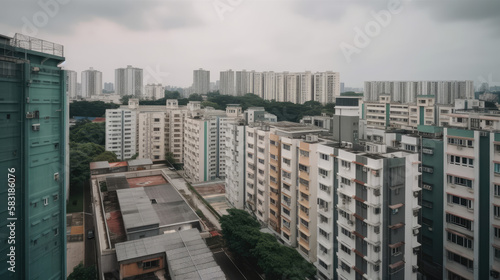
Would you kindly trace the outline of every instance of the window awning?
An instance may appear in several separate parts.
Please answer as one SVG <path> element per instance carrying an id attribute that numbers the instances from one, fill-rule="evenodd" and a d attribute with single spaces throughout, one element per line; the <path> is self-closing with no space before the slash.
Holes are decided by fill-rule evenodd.
<path id="1" fill-rule="evenodd" d="M 395 269 L 403 265 L 404 265 L 405 262 L 404 261 L 400 261 L 393 264 L 391 264 L 388 266 L 392 269 Z"/>
<path id="2" fill-rule="evenodd" d="M 401 246 L 405 243 L 403 242 L 399 242 L 394 244 L 390 244 L 388 245 L 392 250 L 392 248 L 396 248 Z"/>
<path id="3" fill-rule="evenodd" d="M 397 209 L 403 206 L 405 204 L 402 203 L 398 203 L 400 204 L 390 205 L 389 204 L 389 208 L 395 210 L 393 209 Z"/>

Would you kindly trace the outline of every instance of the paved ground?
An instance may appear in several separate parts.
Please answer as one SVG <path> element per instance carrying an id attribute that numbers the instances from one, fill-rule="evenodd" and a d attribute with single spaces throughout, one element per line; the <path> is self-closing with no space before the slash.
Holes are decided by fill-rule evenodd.
<path id="1" fill-rule="evenodd" d="M 67 273 L 66 277 L 72 272 L 74 267 L 79 264 L 79 263 L 84 261 L 84 257 L 82 253 L 84 250 L 84 244 L 83 240 L 78 242 L 68 242 L 67 245 Z"/>

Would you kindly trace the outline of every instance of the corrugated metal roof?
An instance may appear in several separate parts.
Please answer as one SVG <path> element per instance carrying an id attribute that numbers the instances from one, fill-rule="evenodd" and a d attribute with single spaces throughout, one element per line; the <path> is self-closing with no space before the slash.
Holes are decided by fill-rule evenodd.
<path id="1" fill-rule="evenodd" d="M 199 279 L 203 280 L 214 279 L 226 279 L 225 275 L 215 261 L 211 252 L 201 238 L 197 229 L 190 229 L 182 231 L 116 244 L 116 249 L 117 261 L 120 262 L 145 257 L 145 256 L 158 254 L 164 252 L 166 256 L 168 268 L 172 271 L 171 276 L 173 280 L 188 279 Z"/>
<path id="2" fill-rule="evenodd" d="M 139 227 L 155 225 L 159 227 L 160 221 L 153 207 L 149 198 L 143 188 L 134 188 L 128 189 L 117 190 L 117 194 L 125 229 L 127 232 L 131 229 Z"/>

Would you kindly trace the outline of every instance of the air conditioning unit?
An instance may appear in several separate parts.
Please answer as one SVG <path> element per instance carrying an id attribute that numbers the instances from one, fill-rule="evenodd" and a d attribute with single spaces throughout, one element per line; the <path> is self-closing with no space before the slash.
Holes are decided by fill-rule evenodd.
<path id="1" fill-rule="evenodd" d="M 433 230 L 433 228 L 432 227 L 428 227 L 428 230 L 432 232 Z"/>
<path id="2" fill-rule="evenodd" d="M 418 229 L 413 229 L 413 234 L 416 235 L 420 232 L 419 231 Z"/>
<path id="3" fill-rule="evenodd" d="M 380 189 L 375 189 L 374 192 L 375 197 L 376 196 L 380 196 Z"/>
<path id="4" fill-rule="evenodd" d="M 32 72 L 39 72 L 40 70 L 40 68 L 38 67 L 33 67 L 32 70 Z"/>
<path id="5" fill-rule="evenodd" d="M 379 177 L 379 171 L 377 170 L 372 170 L 372 174 L 376 177 Z"/>
<path id="6" fill-rule="evenodd" d="M 367 167 L 363 167 L 363 172 L 368 172 L 368 168 Z"/>
<path id="7" fill-rule="evenodd" d="M 35 131 L 39 131 L 40 129 L 40 124 L 33 124 L 32 126 L 32 130 Z"/>
<path id="8" fill-rule="evenodd" d="M 414 197 L 418 197 L 419 193 L 418 191 L 414 191 L 413 193 Z"/>
<path id="9" fill-rule="evenodd" d="M 54 180 L 57 181 L 59 180 L 59 173 L 54 173 Z"/>
<path id="10" fill-rule="evenodd" d="M 342 200 L 343 205 L 344 204 L 346 204 L 346 199 L 344 197 Z"/>
<path id="11" fill-rule="evenodd" d="M 26 118 L 29 119 L 31 119 L 35 117 L 35 116 L 34 112 L 27 112 L 26 114 Z"/>
<path id="12" fill-rule="evenodd" d="M 355 223 L 353 221 L 349 220 L 348 219 L 348 223 L 349 225 L 353 225 Z"/>
<path id="13" fill-rule="evenodd" d="M 500 273 L 494 270 L 490 270 L 490 276 L 494 278 L 494 279 L 498 279 L 500 277 Z"/>
<path id="14" fill-rule="evenodd" d="M 412 266 L 412 272 L 415 273 L 418 271 L 418 266 Z"/>

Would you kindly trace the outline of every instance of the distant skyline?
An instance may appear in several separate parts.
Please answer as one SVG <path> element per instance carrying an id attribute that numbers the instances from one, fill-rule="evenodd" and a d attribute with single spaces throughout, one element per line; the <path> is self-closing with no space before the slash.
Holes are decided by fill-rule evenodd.
<path id="1" fill-rule="evenodd" d="M 212 71 L 211 82 L 217 80 L 220 72 L 228 69 L 283 72 L 322 71 L 339 71 L 341 80 L 348 87 L 363 87 L 363 81 L 382 80 L 473 80 L 476 88 L 481 82 L 488 82 L 490 86 L 500 85 L 500 57 L 497 50 L 500 45 L 500 1 L 494 1 L 379 1 L 320 1 L 316 0 L 278 1 L 233 0 L 159 1 L 143 1 L 51 0 L 29 1 L 7 0 L 2 2 L 0 33 L 8 36 L 20 33 L 64 45 L 66 61 L 62 67 L 80 72 L 90 67 L 103 72 L 103 82 L 113 82 L 115 69 L 130 65 L 144 69 L 144 84 L 153 83 L 183 87 L 191 86 L 194 70 L 201 68 Z"/>

